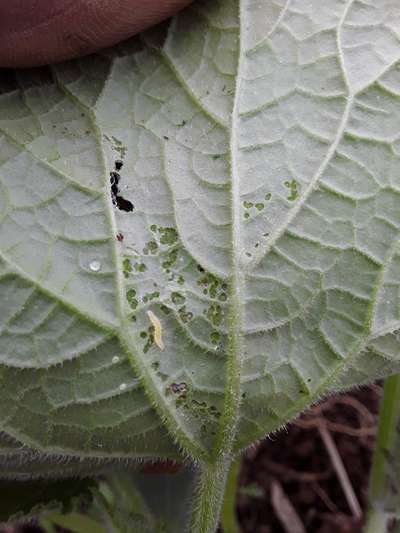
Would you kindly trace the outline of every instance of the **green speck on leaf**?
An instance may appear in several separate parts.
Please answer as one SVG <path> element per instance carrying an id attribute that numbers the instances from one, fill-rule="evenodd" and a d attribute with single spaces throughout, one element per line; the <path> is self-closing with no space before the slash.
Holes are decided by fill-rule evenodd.
<path id="1" fill-rule="evenodd" d="M 155 292 L 148 293 L 143 297 L 143 301 L 146 303 L 149 301 L 156 299 L 158 299 L 160 296 L 160 292 L 158 291 L 153 291 Z"/>
<path id="2" fill-rule="evenodd" d="M 210 337 L 212 344 L 218 344 L 218 341 L 219 343 L 221 337 L 219 332 L 217 331 L 213 331 L 210 336 Z"/>
<path id="3" fill-rule="evenodd" d="M 181 293 L 177 292 L 172 292 L 171 295 L 171 299 L 174 304 L 179 305 L 180 305 L 184 303 L 186 299 Z"/>
<path id="4" fill-rule="evenodd" d="M 178 239 L 178 234 L 175 228 L 171 227 L 159 227 L 158 230 L 161 235 L 160 239 L 160 243 L 166 245 L 171 245 L 175 243 Z"/>
<path id="5" fill-rule="evenodd" d="M 288 195 L 287 200 L 291 201 L 295 201 L 298 197 L 299 196 L 297 180 L 293 179 L 290 181 L 285 181 L 284 184 L 288 189 L 289 187 L 290 192 L 289 197 Z"/>
<path id="6" fill-rule="evenodd" d="M 122 263 L 123 269 L 123 273 L 125 278 L 128 278 L 130 273 L 132 272 L 132 266 L 130 261 L 129 258 L 124 258 Z"/>
<path id="7" fill-rule="evenodd" d="M 167 255 L 167 259 L 162 262 L 162 267 L 168 271 L 175 263 L 177 259 L 178 255 L 178 250 L 176 249 L 172 249 L 174 250 L 170 250 Z"/>
<path id="8" fill-rule="evenodd" d="M 155 254 L 158 249 L 158 245 L 156 241 L 152 240 L 148 242 L 147 242 L 144 248 L 143 249 L 143 253 L 146 255 L 151 254 Z"/>
<path id="9" fill-rule="evenodd" d="M 186 323 L 193 319 L 193 313 L 189 311 L 186 311 L 186 306 L 182 306 L 179 310 L 179 316 L 182 321 L 182 322 Z"/>
<path id="10" fill-rule="evenodd" d="M 134 267 L 136 272 L 145 272 L 147 269 L 146 265 L 143 263 L 135 263 Z"/>
<path id="11" fill-rule="evenodd" d="M 222 313 L 222 309 L 220 305 L 215 303 L 212 303 L 209 307 L 206 312 L 207 317 L 214 326 L 218 326 L 221 324 L 223 316 Z"/>
<path id="12" fill-rule="evenodd" d="M 129 289 L 126 294 L 126 297 L 129 304 L 132 309 L 136 309 L 138 304 L 138 302 L 136 298 L 136 291 L 133 289 Z"/>

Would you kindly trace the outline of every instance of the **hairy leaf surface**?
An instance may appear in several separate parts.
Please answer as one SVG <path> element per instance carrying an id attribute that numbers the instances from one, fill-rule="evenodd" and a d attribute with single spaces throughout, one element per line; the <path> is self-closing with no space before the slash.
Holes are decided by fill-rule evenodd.
<path id="1" fill-rule="evenodd" d="M 97 55 L 48 68 L 0 73 L 0 397 L 1 461 L 20 457 L 22 445 L 45 454 L 50 462 L 59 455 L 91 459 L 178 457 L 182 451 L 201 461 L 236 452 L 284 423 L 327 391 L 362 383 L 399 370 L 400 204 L 400 7 L 396 1 L 326 0 L 213 0 L 196 2 L 166 25 Z M 39 468 L 30 454 L 19 471 L 37 474 Z M 40 472 L 46 472 L 46 460 L 42 458 Z"/>

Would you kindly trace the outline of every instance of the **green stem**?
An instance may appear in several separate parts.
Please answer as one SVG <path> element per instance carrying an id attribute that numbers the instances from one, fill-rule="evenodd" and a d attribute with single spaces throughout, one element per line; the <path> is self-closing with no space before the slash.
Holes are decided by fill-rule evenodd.
<path id="1" fill-rule="evenodd" d="M 197 493 L 191 518 L 190 533 L 213 533 L 217 530 L 225 487 L 231 462 L 230 457 L 220 457 L 217 461 L 203 466 L 201 472 L 199 481 L 196 489 Z"/>
<path id="2" fill-rule="evenodd" d="M 230 153 L 230 193 L 232 254 L 231 258 L 230 301 L 228 317 L 229 331 L 229 341 L 226 358 L 226 372 L 224 405 L 219 422 L 219 426 L 211 454 L 211 461 L 204 466 L 197 488 L 198 492 L 192 516 L 191 533 L 214 533 L 217 528 L 225 491 L 225 486 L 233 457 L 233 450 L 239 426 L 241 395 L 241 371 L 245 350 L 243 338 L 244 325 L 245 277 L 244 267 L 248 262 L 243 257 L 242 196 L 239 171 L 239 154 L 241 147 L 238 133 L 240 118 L 241 84 L 245 74 L 245 52 L 240 37 L 246 26 L 244 2 L 239 1 L 236 8 L 239 24 L 236 86 L 231 118 Z"/>
<path id="3" fill-rule="evenodd" d="M 371 471 L 369 494 L 370 506 L 367 523 L 365 531 L 368 533 L 386 533 L 387 529 L 387 524 L 392 515 L 387 511 L 388 507 L 393 509 L 393 498 L 397 496 L 393 492 L 393 473 L 394 465 L 397 461 L 399 439 L 398 428 L 400 420 L 400 375 L 390 376 L 385 382 L 383 399 L 380 410 L 377 439 L 373 459 Z M 396 502 L 398 507 L 400 502 Z"/>
<path id="4" fill-rule="evenodd" d="M 363 533 L 386 533 L 389 518 L 387 514 L 376 509 L 371 509 L 368 514 L 367 518 L 367 522 Z"/>
<path id="5" fill-rule="evenodd" d="M 240 529 L 236 515 L 236 501 L 241 463 L 241 458 L 240 458 L 233 462 L 230 468 L 227 479 L 223 504 L 221 514 L 221 523 L 224 533 L 240 533 Z"/>

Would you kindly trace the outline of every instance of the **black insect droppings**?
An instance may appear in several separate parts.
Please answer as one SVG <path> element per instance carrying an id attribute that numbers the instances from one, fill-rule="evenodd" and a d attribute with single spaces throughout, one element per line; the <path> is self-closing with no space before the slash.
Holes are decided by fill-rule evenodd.
<path id="1" fill-rule="evenodd" d="M 118 195 L 115 197 L 116 205 L 120 210 L 124 211 L 129 212 L 133 211 L 134 207 L 134 205 L 130 201 L 125 199 L 121 196 Z"/>
<path id="2" fill-rule="evenodd" d="M 118 171 L 122 169 L 123 165 L 123 161 L 121 160 L 116 160 L 115 163 L 115 169 Z"/>
<path id="3" fill-rule="evenodd" d="M 112 171 L 114 172 L 110 172 L 111 196 L 112 194 L 113 202 L 114 204 L 114 200 L 116 196 L 117 196 L 119 192 L 119 188 L 118 186 L 120 179 L 120 175 L 116 172 Z"/>
<path id="4" fill-rule="evenodd" d="M 113 184 L 119 185 L 118 184 L 120 180 L 120 174 L 116 172 L 112 171 L 111 173 L 110 171 L 110 182 L 113 186 Z"/>
<path id="5" fill-rule="evenodd" d="M 120 193 L 119 184 L 121 177 L 119 173 L 115 171 L 111 171 L 110 174 L 111 193 L 112 203 L 121 210 L 128 212 L 133 211 L 134 207 L 133 203 L 126 199 L 122 197 L 119 193 Z M 115 164 L 117 167 L 117 162 Z"/>
<path id="6" fill-rule="evenodd" d="M 165 135 L 162 137 L 166 140 L 169 140 L 169 137 Z"/>

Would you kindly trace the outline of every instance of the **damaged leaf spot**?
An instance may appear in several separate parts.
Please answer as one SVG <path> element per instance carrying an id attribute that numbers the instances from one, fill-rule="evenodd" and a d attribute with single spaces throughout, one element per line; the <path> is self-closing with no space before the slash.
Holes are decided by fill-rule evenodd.
<path id="1" fill-rule="evenodd" d="M 290 181 L 285 181 L 284 184 L 289 190 L 290 193 L 286 200 L 292 201 L 295 201 L 298 197 L 299 196 L 297 180 L 293 179 Z"/>
<path id="2" fill-rule="evenodd" d="M 188 391 L 188 387 L 186 383 L 184 382 L 180 382 L 182 383 L 172 383 L 169 388 L 173 393 L 183 397 L 186 397 L 186 395 Z"/>

